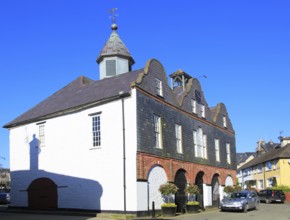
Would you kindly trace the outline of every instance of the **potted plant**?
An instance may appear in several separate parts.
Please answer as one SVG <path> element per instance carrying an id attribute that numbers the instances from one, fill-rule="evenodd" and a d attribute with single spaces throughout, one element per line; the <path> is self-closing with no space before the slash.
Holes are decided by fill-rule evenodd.
<path id="1" fill-rule="evenodd" d="M 188 184 L 185 189 L 185 193 L 187 193 L 188 197 L 188 202 L 186 204 L 186 209 L 188 213 L 198 212 L 198 211 L 200 204 L 197 200 L 196 202 L 196 196 L 199 195 L 200 191 L 198 186 L 194 184 Z"/>
<path id="2" fill-rule="evenodd" d="M 230 186 L 225 186 L 224 188 L 224 192 L 227 194 L 224 196 L 230 196 L 230 194 L 234 192 L 241 191 L 242 189 L 242 187 L 238 185 L 232 186 L 228 185 Z"/>
<path id="3" fill-rule="evenodd" d="M 163 216 L 175 216 L 176 212 L 177 205 L 172 201 L 172 196 L 178 191 L 178 187 L 173 183 L 168 182 L 159 186 L 159 191 L 165 198 L 165 203 L 164 203 L 161 205 L 162 213 Z"/>

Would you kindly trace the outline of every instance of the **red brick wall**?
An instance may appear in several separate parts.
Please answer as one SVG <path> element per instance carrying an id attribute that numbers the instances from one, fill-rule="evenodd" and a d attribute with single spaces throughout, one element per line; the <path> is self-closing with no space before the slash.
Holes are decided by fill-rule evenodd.
<path id="1" fill-rule="evenodd" d="M 137 153 L 137 179 L 147 180 L 150 169 L 156 165 L 162 166 L 166 173 L 168 181 L 174 182 L 175 175 L 178 170 L 182 169 L 186 171 L 185 173 L 188 183 L 195 183 L 196 176 L 200 171 L 204 172 L 203 181 L 206 184 L 211 184 L 212 179 L 215 174 L 218 174 L 219 180 L 220 185 L 225 185 L 226 176 L 230 175 L 236 185 L 236 170 L 227 169 L 211 166 L 194 163 L 181 161 L 172 159 L 159 157 L 143 153 Z"/>

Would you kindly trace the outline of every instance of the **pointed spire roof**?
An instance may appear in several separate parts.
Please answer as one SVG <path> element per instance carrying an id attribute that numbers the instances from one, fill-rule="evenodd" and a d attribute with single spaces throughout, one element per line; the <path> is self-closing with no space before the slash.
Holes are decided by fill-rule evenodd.
<path id="1" fill-rule="evenodd" d="M 116 24 L 112 24 L 111 28 L 112 30 L 110 37 L 106 43 L 96 61 L 99 63 L 103 60 L 104 57 L 112 57 L 114 56 L 121 57 L 125 58 L 129 60 L 130 65 L 133 65 L 135 62 L 127 48 L 119 36 L 116 31 L 118 27 L 117 26 Z"/>

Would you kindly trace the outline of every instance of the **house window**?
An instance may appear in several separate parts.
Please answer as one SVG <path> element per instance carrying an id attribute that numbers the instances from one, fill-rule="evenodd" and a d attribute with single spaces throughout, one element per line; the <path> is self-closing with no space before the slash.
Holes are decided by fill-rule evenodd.
<path id="1" fill-rule="evenodd" d="M 258 180 L 258 189 L 263 189 L 264 188 L 263 185 L 263 180 Z"/>
<path id="2" fill-rule="evenodd" d="M 177 150 L 178 153 L 182 153 L 182 134 L 181 125 L 176 124 L 175 127 L 176 144 Z"/>
<path id="3" fill-rule="evenodd" d="M 227 158 L 226 156 L 227 160 L 227 163 L 230 164 L 231 164 L 231 157 L 230 152 L 231 154 L 230 149 L 230 145 L 228 142 L 226 145 L 226 154 Z"/>
<path id="4" fill-rule="evenodd" d="M 227 123 L 226 116 L 223 116 L 223 126 L 226 127 L 227 127 Z"/>
<path id="5" fill-rule="evenodd" d="M 41 147 L 45 146 L 45 124 L 39 124 L 39 138 L 38 142 L 40 148 Z"/>
<path id="6" fill-rule="evenodd" d="M 196 109 L 194 113 L 197 113 L 198 116 L 201 117 L 205 118 L 205 106 L 203 104 L 199 104 L 196 102 L 195 101 L 196 108 L 195 106 Z"/>
<path id="7" fill-rule="evenodd" d="M 96 115 L 95 114 L 92 118 L 92 130 L 93 142 L 93 146 L 96 147 L 101 146 L 101 128 L 100 121 L 101 117 L 100 119 L 100 114 Z"/>
<path id="8" fill-rule="evenodd" d="M 216 161 L 219 162 L 220 162 L 220 148 L 219 139 L 215 139 L 215 149 Z"/>
<path id="9" fill-rule="evenodd" d="M 203 132 L 201 128 L 200 127 L 197 131 L 193 131 L 194 148 L 195 152 L 195 156 L 198 157 L 207 159 L 207 137 Z"/>
<path id="10" fill-rule="evenodd" d="M 195 113 L 196 115 L 197 111 L 197 104 L 196 100 L 192 99 L 191 102 L 192 109 L 192 113 Z"/>
<path id="11" fill-rule="evenodd" d="M 271 161 L 267 161 L 269 162 L 266 162 L 266 165 L 265 170 L 268 171 L 272 169 L 272 165 Z"/>
<path id="12" fill-rule="evenodd" d="M 275 170 L 277 169 L 277 160 L 273 160 L 275 161 L 272 161 L 272 165 L 274 171 Z"/>
<path id="13" fill-rule="evenodd" d="M 203 146 L 202 151 L 203 149 L 202 154 L 203 152 L 202 157 L 205 159 L 207 159 L 207 138 L 206 134 L 203 134 Z"/>
<path id="14" fill-rule="evenodd" d="M 200 107 L 201 111 L 200 109 L 201 113 L 200 112 L 201 116 L 201 117 L 205 118 L 205 107 L 206 106 L 202 105 Z"/>
<path id="15" fill-rule="evenodd" d="M 162 137 L 161 122 L 161 118 L 159 116 L 155 115 L 153 116 L 154 120 L 154 125 L 155 141 L 155 147 L 158 148 L 162 148 Z"/>
<path id="16" fill-rule="evenodd" d="M 156 78 L 155 80 L 156 92 L 158 95 L 163 96 L 162 85 L 162 81 Z"/>
<path id="17" fill-rule="evenodd" d="M 275 177 L 271 177 L 267 179 L 267 187 L 272 187 L 277 186 L 277 182 Z"/>
<path id="18" fill-rule="evenodd" d="M 257 173 L 262 173 L 262 164 L 260 164 L 258 165 L 258 169 Z"/>

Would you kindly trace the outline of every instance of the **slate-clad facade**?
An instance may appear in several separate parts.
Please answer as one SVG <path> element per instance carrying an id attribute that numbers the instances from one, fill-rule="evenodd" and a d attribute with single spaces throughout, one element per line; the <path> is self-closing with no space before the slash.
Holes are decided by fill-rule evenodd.
<path id="1" fill-rule="evenodd" d="M 167 75 L 161 63 L 155 59 L 149 60 L 142 69 L 126 72 L 119 71 L 127 68 L 118 68 L 118 59 L 122 58 L 129 71 L 134 63 L 133 59 L 116 32 L 117 28 L 113 25 L 113 33 L 96 61 L 103 66 L 100 70 L 101 80 L 92 80 L 82 76 L 73 81 L 46 99 L 4 126 L 10 131 L 11 173 L 11 206 L 41 209 L 72 209 L 93 210 L 97 212 L 131 213 L 139 215 L 149 214 L 154 201 L 156 210 L 160 210 L 163 199 L 158 189 L 160 185 L 168 181 L 176 183 L 180 189 L 175 198 L 179 211 L 184 204 L 180 203 L 186 196 L 183 190 L 187 184 L 192 183 L 199 185 L 202 194 L 198 198 L 205 207 L 216 205 L 223 194 L 223 186 L 235 184 L 236 162 L 235 133 L 225 105 L 221 103 L 209 108 L 198 80 L 180 70 L 169 76 L 174 78 L 175 86 L 169 86 Z M 113 60 L 117 71 L 111 73 Z M 97 136 L 98 140 L 95 146 L 93 139 Z M 41 189 L 40 195 L 36 193 L 36 189 Z M 157 135 L 160 142 L 157 147 Z"/>

